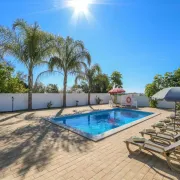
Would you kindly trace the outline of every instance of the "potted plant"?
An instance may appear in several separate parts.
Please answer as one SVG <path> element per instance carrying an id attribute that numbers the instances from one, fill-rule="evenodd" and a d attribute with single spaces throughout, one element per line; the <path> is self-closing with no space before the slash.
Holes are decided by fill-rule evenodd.
<path id="1" fill-rule="evenodd" d="M 51 101 L 47 103 L 47 108 L 50 109 L 51 109 L 52 105 L 53 105 Z"/>
<path id="2" fill-rule="evenodd" d="M 76 106 L 78 106 L 79 101 L 77 99 L 76 102 Z"/>
<path id="3" fill-rule="evenodd" d="M 96 100 L 95 98 L 96 102 L 97 105 L 98 103 L 98 105 L 102 102 L 102 98 L 101 100 L 100 98 L 96 96 Z"/>

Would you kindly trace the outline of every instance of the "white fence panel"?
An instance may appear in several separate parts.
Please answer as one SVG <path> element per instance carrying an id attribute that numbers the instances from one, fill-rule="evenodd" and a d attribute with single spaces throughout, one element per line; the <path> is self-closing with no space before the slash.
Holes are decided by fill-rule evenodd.
<path id="1" fill-rule="evenodd" d="M 51 100 L 52 104 L 52 107 L 61 107 L 62 105 L 62 94 L 56 93 L 37 93 L 35 94 L 34 92 L 33 96 L 32 105 L 33 109 L 40 109 L 47 108 L 47 102 L 48 104 Z"/>
<path id="2" fill-rule="evenodd" d="M 23 110 L 28 108 L 28 98 L 27 94 L 14 94 L 6 93 L 8 94 L 3 93 L 1 94 L 0 95 L 0 112 L 7 111 L 12 111 L 12 97 L 14 97 L 14 101 L 13 106 L 14 111 L 19 110 Z"/>
<path id="3" fill-rule="evenodd" d="M 12 111 L 12 97 L 14 97 L 14 110 L 24 110 L 28 108 L 28 94 L 7 94 L 4 93 L 0 94 L 0 112 L 8 111 Z M 33 94 L 32 105 L 33 109 L 42 109 L 47 108 L 47 103 L 51 101 L 52 103 L 52 107 L 62 107 L 63 103 L 63 94 L 61 93 L 56 93 L 44 94 L 36 93 L 38 94 Z M 70 94 L 67 94 L 67 98 L 66 100 L 67 106 L 76 106 L 76 101 L 80 101 L 78 103 L 79 106 L 87 105 L 88 103 L 88 94 L 82 93 L 74 93 Z M 107 104 L 111 98 L 109 94 L 105 93 L 92 93 L 91 96 L 91 104 L 96 104 L 96 97 L 98 97 L 103 100 L 101 104 Z M 134 98 L 132 99 L 137 100 L 138 107 L 149 107 L 149 99 L 145 96 L 136 96 L 136 95 L 132 97 Z M 174 104 L 173 102 L 159 101 L 157 107 L 160 108 L 174 108 Z M 123 96 L 118 96 L 118 103 L 121 103 L 121 97 L 123 100 Z"/>
<path id="4" fill-rule="evenodd" d="M 149 107 L 149 101 L 148 97 L 144 96 L 142 96 L 132 95 L 132 97 L 133 101 L 137 101 L 137 103 L 138 107 Z M 127 97 L 130 97 L 130 95 L 120 95 L 122 96 L 118 96 L 117 101 L 117 102 L 121 104 L 122 102 L 124 104 L 126 100 Z"/>
<path id="5" fill-rule="evenodd" d="M 145 96 L 143 96 L 133 95 L 133 99 L 137 100 L 138 107 L 149 107 L 149 98 Z M 165 101 L 158 101 L 158 103 L 157 107 L 160 108 L 169 109 L 173 109 L 175 107 L 174 102 L 168 102 L 164 100 Z M 122 103 L 120 102 L 124 101 L 124 98 L 127 96 L 125 95 L 121 95 L 123 96 L 118 96 L 118 103 Z"/>
<path id="6" fill-rule="evenodd" d="M 24 110 L 28 108 L 28 94 L 6 94 L 2 93 L 4 94 L 0 94 L 0 112 L 11 111 L 12 111 L 12 97 L 14 97 L 14 110 Z M 35 109 L 42 109 L 47 108 L 47 103 L 51 101 L 52 103 L 52 107 L 62 107 L 63 103 L 63 94 L 61 93 L 34 93 L 32 96 L 32 108 Z M 72 93 L 68 94 L 67 95 L 66 100 L 67 106 L 76 106 L 76 101 L 80 101 L 78 103 L 79 106 L 87 105 L 88 103 L 88 94 L 82 93 L 79 94 L 77 93 L 70 94 Z M 96 96 L 102 99 L 104 104 L 109 102 L 110 98 L 109 94 L 105 93 L 100 93 L 98 94 L 91 94 L 91 104 L 96 104 L 95 97 L 96 99 Z"/>
<path id="7" fill-rule="evenodd" d="M 109 103 L 109 101 L 111 98 L 109 94 L 105 93 L 97 93 L 99 94 L 95 93 L 92 93 L 91 96 L 91 104 L 96 104 L 96 97 L 99 97 L 101 100 L 102 98 L 102 100 L 101 104 L 105 104 Z"/>
<path id="8" fill-rule="evenodd" d="M 67 99 L 66 104 L 67 102 L 67 106 L 76 106 L 76 101 L 80 101 L 78 103 L 79 106 L 87 105 L 88 103 L 88 98 L 87 94 L 83 93 L 77 94 L 79 93 L 71 93 L 73 94 L 70 93 L 66 95 L 68 96 L 66 97 Z"/>
<path id="9" fill-rule="evenodd" d="M 145 96 L 137 96 L 133 97 L 137 100 L 138 107 L 149 107 L 149 98 Z"/>

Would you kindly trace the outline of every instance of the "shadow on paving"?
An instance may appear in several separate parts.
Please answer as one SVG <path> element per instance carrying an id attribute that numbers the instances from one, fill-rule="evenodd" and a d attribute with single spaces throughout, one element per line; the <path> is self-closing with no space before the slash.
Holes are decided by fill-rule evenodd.
<path id="1" fill-rule="evenodd" d="M 9 134 L 5 134 L 4 136 L 0 138 L 0 141 L 2 141 L 4 149 L 0 152 L 0 171 L 7 167 L 13 164 L 17 163 L 21 165 L 17 173 L 23 175 L 22 178 L 27 174 L 29 170 L 36 168 L 35 169 L 42 171 L 50 161 L 53 155 L 59 150 L 69 152 L 80 152 L 82 153 L 87 151 L 91 148 L 92 142 L 84 138 L 52 124 L 44 120 L 40 120 L 37 124 L 36 120 L 33 125 L 30 125 L 19 128 Z"/>
<path id="2" fill-rule="evenodd" d="M 56 112 L 58 113 L 54 116 L 57 117 L 61 116 L 63 111 L 64 111 L 64 108 L 61 108 L 59 112 Z"/>
<path id="3" fill-rule="evenodd" d="M 162 159 L 154 154 L 152 153 L 153 154 L 148 154 L 144 152 L 142 152 L 138 155 L 129 155 L 129 158 L 132 158 L 137 160 L 147 165 L 148 166 L 158 174 L 167 179 L 172 180 L 175 178 L 171 178 L 173 176 L 174 177 L 178 178 L 178 179 L 180 178 L 180 174 L 177 172 L 173 170 L 171 170 L 166 161 L 167 160 Z M 166 174 L 170 174 L 168 175 L 172 176 L 170 177 Z"/>
<path id="4" fill-rule="evenodd" d="M 90 109 L 95 110 L 91 105 L 89 105 Z"/>
<path id="5" fill-rule="evenodd" d="M 5 122 L 3 121 L 11 120 L 9 119 L 14 118 L 25 113 L 26 112 L 19 112 L 21 113 L 12 114 L 14 115 L 10 116 L 0 119 L 0 123 Z M 0 115 L 1 115 L 1 114 L 0 113 Z M 6 115 L 6 114 L 5 113 L 5 115 Z"/>
<path id="6" fill-rule="evenodd" d="M 25 120 L 17 120 L 19 121 L 4 123 L 6 124 L 0 124 L 0 126 L 7 126 L 11 125 L 15 124 L 13 125 L 20 123 L 24 121 Z"/>

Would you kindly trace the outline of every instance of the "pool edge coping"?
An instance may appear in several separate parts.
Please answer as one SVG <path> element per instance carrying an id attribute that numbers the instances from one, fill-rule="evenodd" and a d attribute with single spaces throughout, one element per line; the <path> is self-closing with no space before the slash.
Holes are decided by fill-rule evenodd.
<path id="1" fill-rule="evenodd" d="M 145 121 L 152 118 L 157 116 L 161 114 L 162 113 L 154 113 L 150 115 L 135 121 L 127 124 L 108 131 L 98 135 L 94 135 L 94 136 L 89 134 L 73 128 L 69 126 L 63 124 L 59 124 L 55 122 L 51 121 L 52 117 L 46 118 L 42 118 L 45 120 L 53 124 L 70 131 L 84 137 L 85 138 L 86 138 L 95 142 L 97 142 L 117 133 L 129 128 Z M 97 112 L 101 111 L 103 110 L 97 110 Z M 73 115 L 69 115 L 72 116 L 77 114 L 71 114 Z M 111 109 L 105 109 L 108 110 L 113 110 Z M 92 111 L 88 113 L 94 112 Z M 142 111 L 140 112 L 144 112 L 146 111 Z M 133 110 L 133 111 L 137 111 L 136 110 Z M 138 111 L 140 111 L 141 110 L 137 110 Z"/>

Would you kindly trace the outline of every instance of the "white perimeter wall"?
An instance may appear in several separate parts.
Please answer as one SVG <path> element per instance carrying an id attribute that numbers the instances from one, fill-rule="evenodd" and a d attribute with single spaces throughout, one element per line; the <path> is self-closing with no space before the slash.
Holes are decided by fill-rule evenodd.
<path id="1" fill-rule="evenodd" d="M 28 108 L 28 95 L 26 94 L 6 94 L 2 93 L 1 95 L 0 93 L 0 112 L 11 111 L 12 109 L 12 97 L 14 97 L 14 111 L 19 110 L 23 110 Z M 63 94 L 54 94 L 56 93 L 50 94 L 42 94 L 36 93 L 38 94 L 33 94 L 33 101 L 32 103 L 33 109 L 40 109 L 47 108 L 47 103 L 51 101 L 53 105 L 51 106 L 54 107 L 62 107 L 63 98 Z M 88 103 L 88 95 L 84 93 L 73 93 L 71 94 L 67 94 L 67 106 L 75 106 L 76 104 L 76 100 L 80 101 L 79 102 L 79 106 L 87 105 Z M 110 99 L 110 95 L 106 93 L 100 93 L 98 94 L 91 94 L 91 104 L 96 104 L 95 100 L 96 96 L 100 97 L 103 101 L 103 105 L 108 103 Z M 149 99 L 145 96 L 139 96 L 133 95 L 133 99 L 138 102 L 138 107 L 149 107 Z M 159 101 L 158 104 L 158 108 L 174 108 L 174 104 L 173 102 Z M 118 101 L 120 104 L 122 98 L 123 100 L 127 98 L 125 97 L 118 96 Z"/>
<path id="2" fill-rule="evenodd" d="M 149 98 L 145 96 L 143 96 L 133 95 L 133 100 L 137 101 L 138 107 L 149 107 Z M 175 107 L 175 103 L 173 102 L 168 102 L 164 100 L 162 101 L 158 101 L 158 103 L 157 107 L 160 108 L 171 109 Z M 126 99 L 127 95 L 121 95 L 123 96 L 118 96 L 118 103 L 122 103 L 120 102 L 123 101 Z"/>
<path id="3" fill-rule="evenodd" d="M 14 111 L 19 110 L 23 110 L 28 108 L 28 95 L 26 94 L 7 94 L 1 93 L 0 96 L 0 112 L 11 111 L 12 109 L 12 97 L 14 97 Z M 53 105 L 51 106 L 54 107 L 62 107 L 63 98 L 63 94 L 61 93 L 51 93 L 45 94 L 35 93 L 37 94 L 33 94 L 33 98 L 32 105 L 33 109 L 40 109 L 47 108 L 47 103 L 51 101 Z M 79 102 L 79 106 L 87 105 L 88 103 L 88 95 L 84 93 L 78 94 L 80 93 L 74 93 L 70 94 L 67 94 L 67 102 L 66 100 L 67 106 L 75 106 L 77 99 Z M 91 97 L 91 104 L 96 104 L 95 98 L 97 96 L 103 100 L 102 102 L 103 104 L 107 104 L 109 102 L 110 98 L 109 94 L 105 93 L 103 93 L 93 94 L 92 92 Z"/>

